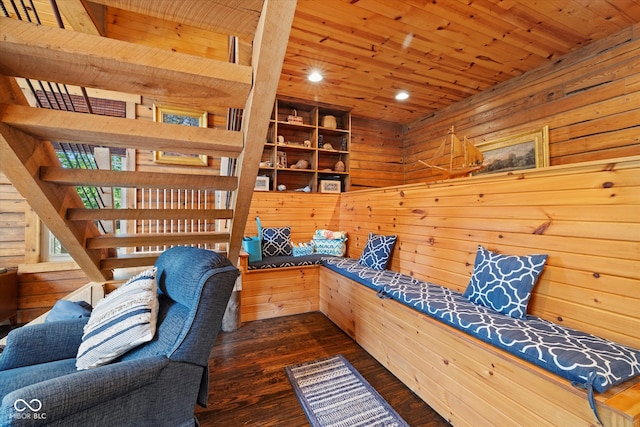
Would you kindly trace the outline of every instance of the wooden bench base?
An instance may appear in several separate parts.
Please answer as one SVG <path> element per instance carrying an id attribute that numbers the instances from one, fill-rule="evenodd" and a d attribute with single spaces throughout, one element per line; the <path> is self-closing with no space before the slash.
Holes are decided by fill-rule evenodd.
<path id="1" fill-rule="evenodd" d="M 241 257 L 241 263 L 240 268 L 242 277 L 241 306 L 241 321 L 244 322 L 310 312 L 319 311 L 319 293 L 318 289 L 319 277 L 319 265 L 248 270 L 246 263 L 249 257 Z"/>
<path id="2" fill-rule="evenodd" d="M 598 424 L 590 408 L 584 391 L 574 388 L 568 381 L 392 300 L 378 298 L 375 292 L 324 267 L 319 272 L 320 310 L 434 409 L 456 426 L 510 425 L 533 426 L 592 426 Z M 640 427 L 640 381 L 623 383 L 596 397 L 598 411 L 605 426 Z"/>

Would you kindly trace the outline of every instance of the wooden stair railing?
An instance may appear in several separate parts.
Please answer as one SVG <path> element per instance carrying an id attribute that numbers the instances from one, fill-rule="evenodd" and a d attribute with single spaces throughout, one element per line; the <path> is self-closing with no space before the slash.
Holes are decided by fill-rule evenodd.
<path id="1" fill-rule="evenodd" d="M 224 13 L 205 13 L 200 0 L 167 0 L 160 2 L 123 2 L 119 0 L 101 0 L 96 3 L 114 7 L 138 9 L 133 11 L 168 17 L 212 28 L 224 29 L 246 41 L 252 41 L 251 66 L 234 64 L 111 39 L 90 34 L 36 25 L 0 17 L 0 158 L 3 171 L 92 281 L 108 281 L 114 268 L 151 265 L 158 254 L 116 254 L 116 248 L 152 245 L 224 244 L 231 260 L 238 258 L 261 153 L 296 4 L 295 0 L 247 0 L 243 2 L 206 2 L 210 7 Z M 161 103 L 200 109 L 239 108 L 243 110 L 242 131 L 236 131 L 182 126 L 30 107 L 13 77 L 30 78 L 141 95 Z M 111 147 L 171 151 L 236 159 L 236 175 L 231 177 L 193 174 L 173 174 L 61 168 L 50 141 L 78 142 Z M 85 209 L 74 187 L 86 185 L 108 187 L 232 191 L 232 207 L 221 209 Z M 120 219 L 189 220 L 231 220 L 229 232 L 148 233 L 132 235 L 103 235 L 96 226 L 95 221 Z M 86 16 L 76 17 L 84 29 L 90 20 Z M 213 23 L 215 17 L 223 18 L 223 22 Z"/>

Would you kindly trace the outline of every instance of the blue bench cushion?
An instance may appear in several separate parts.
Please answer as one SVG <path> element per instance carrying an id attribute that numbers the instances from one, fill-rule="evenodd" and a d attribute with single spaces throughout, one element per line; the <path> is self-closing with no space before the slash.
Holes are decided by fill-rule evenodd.
<path id="1" fill-rule="evenodd" d="M 378 296 L 391 298 L 443 322 L 565 378 L 582 387 L 602 392 L 615 385 L 640 375 L 640 350 L 629 347 L 566 327 L 532 316 L 522 319 L 513 318 L 469 301 L 460 293 L 447 288 L 389 271 L 377 271 L 363 266 L 353 259 L 343 258 L 325 260 L 324 265 L 378 292 Z"/>
<path id="2" fill-rule="evenodd" d="M 323 260 L 323 265 L 328 268 L 341 274 L 346 277 L 378 292 L 384 284 L 407 283 L 419 283 L 419 281 L 403 274 L 387 270 L 376 270 L 368 267 L 362 264 L 357 260 L 350 258 L 334 257 Z"/>
<path id="3" fill-rule="evenodd" d="M 321 254 L 310 254 L 312 255 L 296 256 L 277 256 L 263 257 L 261 261 L 249 262 L 248 265 L 248 270 L 267 269 L 272 268 L 293 267 L 320 264 L 323 258 L 327 258 L 327 255 Z"/>

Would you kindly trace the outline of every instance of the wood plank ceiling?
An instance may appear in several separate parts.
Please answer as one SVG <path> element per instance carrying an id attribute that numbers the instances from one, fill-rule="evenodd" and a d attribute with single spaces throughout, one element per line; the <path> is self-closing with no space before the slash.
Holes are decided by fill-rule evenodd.
<path id="1" fill-rule="evenodd" d="M 640 22 L 640 0 L 310 0 L 298 0 L 278 90 L 279 95 L 310 100 L 351 108 L 354 115 L 405 124 L 536 68 L 554 61 L 564 55 Z M 161 41 L 148 37 L 153 31 L 129 27 L 126 14 L 118 21 L 111 12 L 105 25 L 110 37 L 119 38 L 126 34 L 145 36 L 134 42 L 210 57 L 211 47 L 206 45 L 207 32 L 229 33 L 229 27 L 243 41 L 249 43 L 257 21 L 255 10 L 259 9 L 262 0 L 207 0 L 186 3 L 182 7 L 166 8 L 172 1 L 95 0 L 87 3 L 95 10 L 104 5 L 114 10 L 133 11 L 157 20 L 175 23 L 176 40 Z M 313 68 L 322 71 L 325 79 L 319 83 L 310 83 L 306 78 Z M 184 33 L 187 26 L 204 30 L 199 40 Z M 199 99 L 183 100 L 193 107 L 206 107 L 204 94 Z M 407 101 L 396 101 L 393 96 L 403 89 L 411 95 Z M 64 16 L 73 16 L 71 11 L 63 12 L 77 1 L 59 2 Z M 45 25 L 58 26 L 51 14 L 40 17 Z M 39 10 L 47 10 L 48 0 L 33 0 Z M 66 25 L 76 27 L 86 26 L 80 20 Z M 150 18 L 147 25 L 155 24 Z"/>
<path id="2" fill-rule="evenodd" d="M 278 94 L 351 107 L 354 115 L 405 124 L 531 70 L 556 60 L 563 55 L 640 22 L 640 0 L 342 0 L 299 0 L 297 7 L 278 90 Z M 315 67 L 325 73 L 323 82 L 312 84 L 307 79 L 307 73 Z M 410 99 L 400 102 L 393 98 L 399 90 L 409 91 Z"/>

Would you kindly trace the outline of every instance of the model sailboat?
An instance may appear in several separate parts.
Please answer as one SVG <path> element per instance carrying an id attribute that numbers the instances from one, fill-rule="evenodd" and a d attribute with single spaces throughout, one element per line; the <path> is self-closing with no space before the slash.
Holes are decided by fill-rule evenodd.
<path id="1" fill-rule="evenodd" d="M 481 151 L 464 137 L 462 142 L 457 138 L 454 132 L 454 127 L 452 126 L 444 140 L 432 158 L 430 164 L 419 159 L 419 162 L 431 168 L 437 169 L 443 174 L 445 178 L 452 178 L 466 176 L 474 172 L 484 168 L 483 163 L 484 157 Z M 434 165 L 438 158 L 442 157 L 448 145 L 450 149 L 450 159 L 448 168 Z"/>

